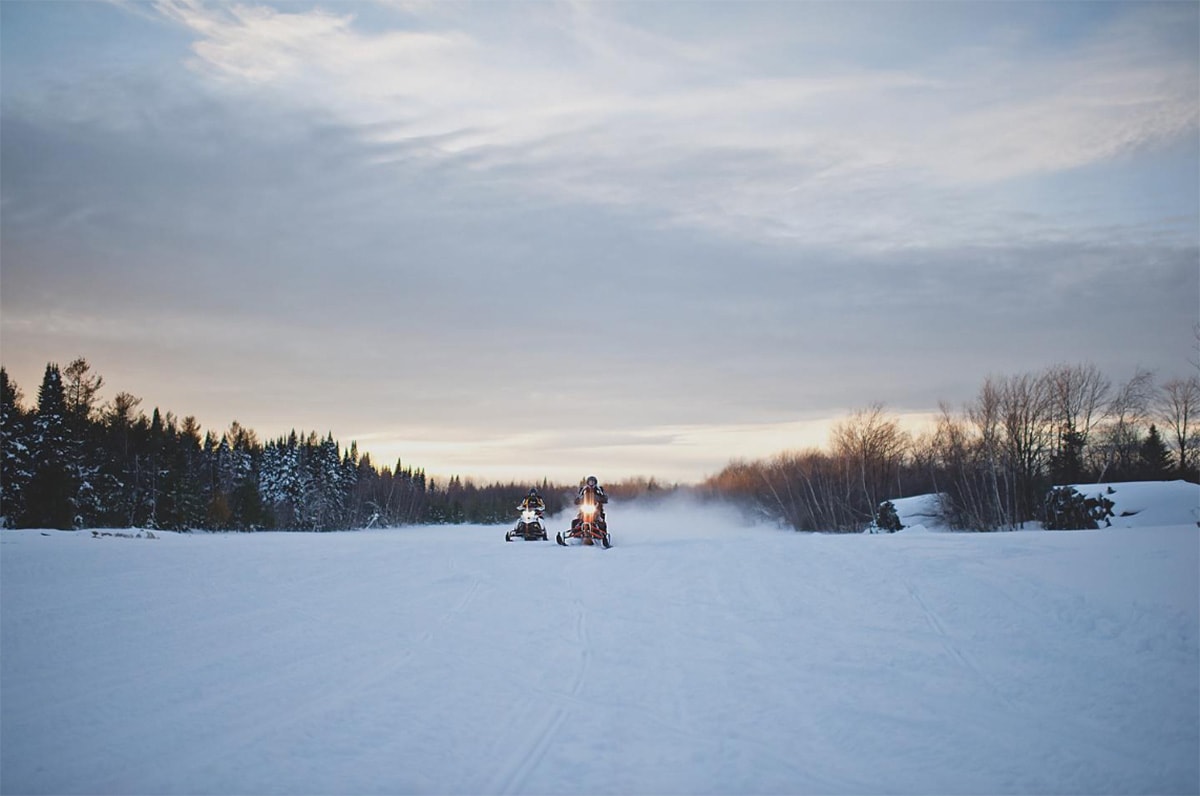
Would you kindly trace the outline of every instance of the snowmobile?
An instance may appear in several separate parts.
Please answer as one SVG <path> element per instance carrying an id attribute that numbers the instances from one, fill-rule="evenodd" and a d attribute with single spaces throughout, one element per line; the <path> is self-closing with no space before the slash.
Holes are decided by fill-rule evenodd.
<path id="1" fill-rule="evenodd" d="M 589 488 L 585 493 L 579 509 L 579 514 L 568 531 L 556 533 L 556 541 L 559 545 L 568 546 L 568 540 L 578 540 L 578 544 L 593 545 L 598 542 L 605 548 L 611 547 L 611 540 L 602 508 L 596 500 L 594 492 Z"/>
<path id="2" fill-rule="evenodd" d="M 541 512 L 532 508 L 524 508 L 516 528 L 506 533 L 505 538 L 506 542 L 511 542 L 515 538 L 522 538 L 527 541 L 542 540 L 548 540 L 548 534 L 542 519 Z"/>

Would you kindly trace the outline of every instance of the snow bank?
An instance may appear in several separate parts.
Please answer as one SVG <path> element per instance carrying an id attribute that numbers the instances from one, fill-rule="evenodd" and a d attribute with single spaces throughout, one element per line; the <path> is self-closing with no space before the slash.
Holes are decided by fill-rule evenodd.
<path id="1" fill-rule="evenodd" d="M 950 531 L 949 527 L 942 519 L 939 502 L 939 496 L 935 494 L 926 494 L 917 496 L 892 500 L 903 528 L 901 532 L 912 533 Z"/>
<path id="2" fill-rule="evenodd" d="M 1075 484 L 1071 486 L 1086 497 L 1102 495 L 1115 503 L 1110 527 L 1132 528 L 1177 525 L 1200 525 L 1200 485 L 1180 480 L 1169 482 L 1114 482 L 1095 484 Z M 892 500 L 906 533 L 952 530 L 941 519 L 937 495 L 928 494 Z"/>
<path id="3" fill-rule="evenodd" d="M 1171 482 L 1119 482 L 1095 484 L 1077 484 L 1072 487 L 1086 497 L 1101 495 L 1114 502 L 1112 526 L 1130 528 L 1169 525 L 1200 525 L 1200 485 L 1180 480 Z"/>

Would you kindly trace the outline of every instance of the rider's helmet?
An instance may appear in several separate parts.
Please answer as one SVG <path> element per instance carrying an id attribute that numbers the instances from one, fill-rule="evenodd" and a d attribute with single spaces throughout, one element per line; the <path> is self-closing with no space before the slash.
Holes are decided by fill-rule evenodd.
<path id="1" fill-rule="evenodd" d="M 529 491 L 528 496 L 531 497 L 539 497 L 539 494 L 536 488 L 531 488 Z"/>
<path id="2" fill-rule="evenodd" d="M 586 484 L 587 482 L 587 486 L 595 488 L 598 484 L 597 478 L 593 475 L 587 477 Z"/>

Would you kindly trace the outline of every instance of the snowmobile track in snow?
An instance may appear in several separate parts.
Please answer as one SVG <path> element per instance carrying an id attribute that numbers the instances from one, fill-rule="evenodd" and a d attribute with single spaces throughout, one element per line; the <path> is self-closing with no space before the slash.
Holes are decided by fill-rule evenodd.
<path id="1" fill-rule="evenodd" d="M 529 743 L 518 744 L 521 753 L 510 759 L 511 764 L 501 769 L 484 790 L 489 793 L 512 794 L 521 792 L 530 775 L 543 760 L 557 738 L 560 730 L 576 703 L 580 692 L 589 675 L 590 665 L 590 644 L 587 633 L 586 608 L 582 600 L 574 600 L 573 604 L 575 612 L 575 642 L 580 658 L 579 665 L 573 669 L 566 695 L 546 694 L 547 700 L 553 703 L 535 724 L 536 730 L 531 734 Z"/>

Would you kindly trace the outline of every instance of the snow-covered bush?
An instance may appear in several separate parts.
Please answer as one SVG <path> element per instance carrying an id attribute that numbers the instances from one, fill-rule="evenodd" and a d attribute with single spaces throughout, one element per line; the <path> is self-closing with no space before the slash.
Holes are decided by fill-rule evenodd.
<path id="1" fill-rule="evenodd" d="M 1103 495 L 1086 497 L 1070 486 L 1059 486 L 1051 489 L 1047 494 L 1044 509 L 1043 525 L 1047 530 L 1098 529 L 1102 521 L 1106 526 L 1112 524 L 1108 521 L 1113 515 L 1114 502 Z"/>
<path id="2" fill-rule="evenodd" d="M 875 524 L 877 529 L 889 533 L 893 533 L 900 530 L 904 527 L 900 519 L 895 505 L 890 501 L 885 501 L 878 506 Z"/>

